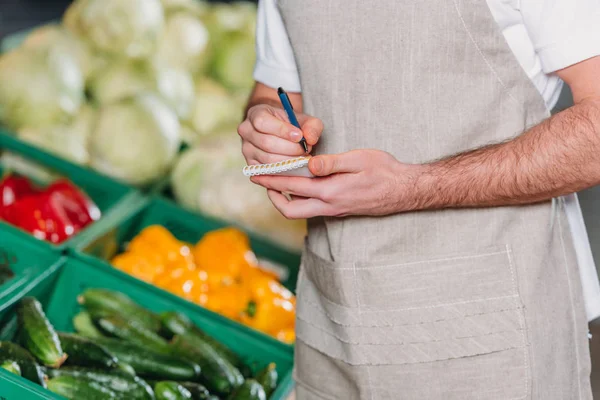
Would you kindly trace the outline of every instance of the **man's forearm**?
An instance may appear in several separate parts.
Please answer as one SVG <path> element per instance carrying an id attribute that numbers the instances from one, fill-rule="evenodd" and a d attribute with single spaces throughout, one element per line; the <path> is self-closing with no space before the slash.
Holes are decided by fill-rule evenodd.
<path id="1" fill-rule="evenodd" d="M 600 100 L 582 100 L 582 102 L 544 121 L 513 140 L 464 153 L 424 166 L 423 172 L 416 181 L 416 209 L 426 209 L 511 205 L 539 202 L 558 196 L 575 192 L 600 183 Z"/>

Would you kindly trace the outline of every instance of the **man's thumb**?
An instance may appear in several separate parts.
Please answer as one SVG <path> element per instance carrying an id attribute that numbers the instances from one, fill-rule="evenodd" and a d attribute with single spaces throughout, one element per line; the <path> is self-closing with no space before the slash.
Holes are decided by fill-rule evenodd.
<path id="1" fill-rule="evenodd" d="M 326 176 L 337 173 L 345 172 L 349 172 L 347 166 L 344 165 L 344 160 L 342 155 L 319 155 L 311 158 L 309 162 L 309 169 L 312 174 L 316 176 Z"/>

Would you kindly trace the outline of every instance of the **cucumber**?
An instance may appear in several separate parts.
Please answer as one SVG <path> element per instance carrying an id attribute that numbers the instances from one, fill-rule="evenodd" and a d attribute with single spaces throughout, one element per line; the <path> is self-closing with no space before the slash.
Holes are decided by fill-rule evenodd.
<path id="1" fill-rule="evenodd" d="M 278 382 L 278 375 L 275 363 L 270 363 L 267 367 L 260 371 L 256 374 L 255 379 L 264 388 L 267 399 L 275 390 Z"/>
<path id="2" fill-rule="evenodd" d="M 183 400 L 192 399 L 192 394 L 184 387 L 176 382 L 172 381 L 161 381 L 155 384 L 154 389 L 156 400 Z"/>
<path id="3" fill-rule="evenodd" d="M 267 396 L 262 385 L 253 379 L 247 379 L 244 383 L 233 392 L 228 398 L 228 400 L 266 400 Z"/>
<path id="4" fill-rule="evenodd" d="M 154 399 L 154 393 L 151 387 L 145 381 L 138 377 L 133 377 L 121 372 L 117 371 L 106 372 L 92 369 L 65 367 L 58 369 L 48 369 L 47 374 L 49 378 L 53 378 L 65 376 L 76 378 L 84 378 L 98 383 L 116 393 L 118 397 L 126 397 L 130 399 L 150 400 Z"/>
<path id="5" fill-rule="evenodd" d="M 199 381 L 207 387 L 211 393 L 223 395 L 229 393 L 243 383 L 244 379 L 240 371 L 219 355 L 211 346 L 204 342 L 198 341 L 191 342 L 184 336 L 177 335 L 173 337 L 171 344 L 174 352 L 182 357 L 186 357 L 199 365 L 201 370 L 201 373 Z"/>
<path id="6" fill-rule="evenodd" d="M 182 386 L 188 390 L 191 394 L 193 400 L 207 400 L 210 396 L 208 389 L 202 385 L 198 383 L 190 382 L 177 382 Z"/>
<path id="7" fill-rule="evenodd" d="M 167 341 L 153 332 L 147 329 L 137 321 L 133 320 L 129 320 L 117 315 L 112 315 L 114 316 L 99 318 L 96 322 L 99 327 L 105 332 L 113 336 L 135 344 L 141 347 L 147 348 L 159 353 L 167 354 L 172 353 Z"/>
<path id="8" fill-rule="evenodd" d="M 81 311 L 73 317 L 72 322 L 75 329 L 80 335 L 85 337 L 94 339 L 103 337 L 102 333 L 95 326 L 89 312 Z"/>
<path id="9" fill-rule="evenodd" d="M 63 333 L 59 333 L 59 338 L 64 351 L 69 355 L 66 364 L 71 365 L 87 367 L 95 367 L 105 369 L 117 368 L 118 359 L 98 344 L 93 343 L 91 340 L 79 335 Z"/>
<path id="10" fill-rule="evenodd" d="M 0 342 L 0 360 L 12 360 L 18 363 L 20 368 L 22 377 L 43 387 L 46 388 L 46 384 L 43 371 L 41 367 L 30 353 L 19 345 L 9 342 L 2 341 L 4 342 Z"/>
<path id="11" fill-rule="evenodd" d="M 225 345 L 207 334 L 197 326 L 185 315 L 181 313 L 173 311 L 168 311 L 160 314 L 163 329 L 171 336 L 178 335 L 184 335 L 191 340 L 201 340 L 211 345 L 216 352 L 240 370 L 244 376 L 250 376 L 251 372 L 250 368 L 243 362 L 241 358 Z"/>
<path id="12" fill-rule="evenodd" d="M 116 393 L 108 388 L 99 383 L 83 377 L 59 376 L 48 380 L 48 389 L 54 393 L 72 400 L 94 400 L 117 399 L 118 397 Z"/>
<path id="13" fill-rule="evenodd" d="M 17 362 L 10 360 L 6 360 L 0 364 L 0 368 L 2 368 L 16 375 L 22 376 L 21 375 L 21 371 L 19 366 Z"/>
<path id="14" fill-rule="evenodd" d="M 45 365 L 57 368 L 66 360 L 67 356 L 63 351 L 60 341 L 56 332 L 44 314 L 41 304 L 34 297 L 24 297 L 20 302 L 17 308 L 18 334 L 20 342 L 41 362 Z"/>
<path id="15" fill-rule="evenodd" d="M 146 348 L 142 348 L 134 344 L 115 339 L 107 338 L 101 338 L 96 342 L 118 358 L 120 362 L 123 362 L 131 366 L 139 376 L 151 379 L 162 379 L 182 381 L 195 381 L 200 373 L 200 367 L 196 364 L 185 359 L 179 358 L 150 351 Z"/>
<path id="16" fill-rule="evenodd" d="M 117 370 L 118 370 L 130 376 L 136 376 L 136 373 L 133 367 L 125 362 L 119 361 L 117 364 Z"/>
<path id="17" fill-rule="evenodd" d="M 78 298 L 78 302 L 92 313 L 103 313 L 123 315 L 128 319 L 137 321 L 147 329 L 157 333 L 161 326 L 160 320 L 157 315 L 142 307 L 136 303 L 127 296 L 121 293 L 105 289 L 95 288 L 91 288 L 85 290 Z"/>
<path id="18" fill-rule="evenodd" d="M 14 273 L 7 265 L 1 263 L 0 268 L 0 286 L 13 278 L 15 274 Z"/>

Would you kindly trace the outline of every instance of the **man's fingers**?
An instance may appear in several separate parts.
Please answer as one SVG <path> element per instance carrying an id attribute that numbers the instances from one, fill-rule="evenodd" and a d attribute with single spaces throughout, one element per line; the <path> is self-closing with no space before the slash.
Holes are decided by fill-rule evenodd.
<path id="1" fill-rule="evenodd" d="M 350 151 L 350 152 L 339 154 L 313 156 L 309 162 L 309 169 L 314 176 L 325 176 L 337 173 L 354 173 L 362 171 L 365 167 L 364 155 L 356 151 Z"/>
<path id="2" fill-rule="evenodd" d="M 272 135 L 291 141 L 298 142 L 302 137 L 302 131 L 288 122 L 283 120 L 269 111 L 265 108 L 261 108 L 257 109 L 253 108 L 248 113 L 248 118 L 255 130 L 264 134 Z"/>
<path id="3" fill-rule="evenodd" d="M 296 196 L 308 198 L 317 198 L 321 199 L 327 196 L 328 190 L 327 186 L 323 183 L 311 178 L 282 176 L 273 176 L 266 175 L 262 176 L 255 176 L 251 178 L 252 182 L 260 185 L 270 190 L 274 190 L 278 192 L 288 193 Z"/>
<path id="4" fill-rule="evenodd" d="M 315 145 L 318 141 L 321 135 L 324 128 L 321 120 L 310 116 L 302 115 L 298 117 L 305 139 L 309 145 Z"/>
<path id="5" fill-rule="evenodd" d="M 317 199 L 295 199 L 291 201 L 286 198 L 283 194 L 273 190 L 267 190 L 268 196 L 273 204 L 282 215 L 289 219 L 304 219 L 313 217 L 330 215 L 331 210 L 329 205 Z"/>
<path id="6" fill-rule="evenodd" d="M 275 163 L 289 159 L 289 155 L 278 154 L 274 153 L 267 152 L 255 146 L 249 142 L 244 142 L 242 146 L 242 152 L 245 158 L 248 165 L 264 164 Z"/>

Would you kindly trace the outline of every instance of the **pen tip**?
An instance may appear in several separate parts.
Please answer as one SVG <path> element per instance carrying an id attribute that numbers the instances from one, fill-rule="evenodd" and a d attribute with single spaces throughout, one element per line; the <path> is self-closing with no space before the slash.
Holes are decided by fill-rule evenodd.
<path id="1" fill-rule="evenodd" d="M 280 95 L 284 93 L 284 91 L 282 87 L 279 87 L 277 90 L 278 94 Z"/>

